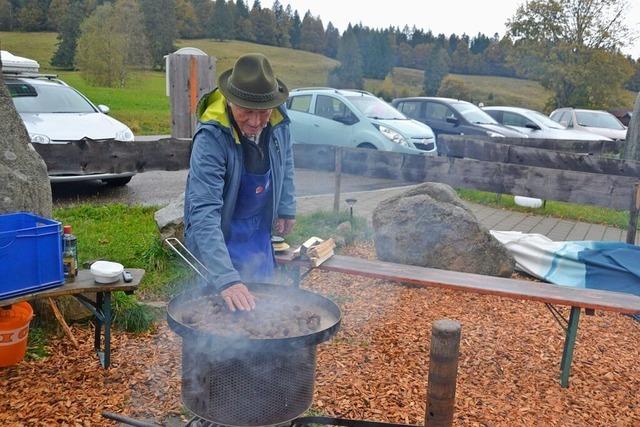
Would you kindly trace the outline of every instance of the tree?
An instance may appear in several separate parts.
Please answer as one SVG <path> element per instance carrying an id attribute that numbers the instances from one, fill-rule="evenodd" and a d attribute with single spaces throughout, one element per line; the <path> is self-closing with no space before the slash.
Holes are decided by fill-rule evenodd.
<path id="1" fill-rule="evenodd" d="M 256 1 L 250 13 L 250 17 L 252 24 L 256 42 L 261 44 L 276 45 L 276 21 L 273 12 L 269 9 L 263 9 L 259 8 L 259 2 Z M 258 7 L 255 6 L 257 2 Z"/>
<path id="2" fill-rule="evenodd" d="M 118 0 L 115 5 L 108 3 L 98 7 L 81 25 L 81 35 L 78 41 L 76 63 L 84 79 L 93 85 L 113 87 L 125 87 L 130 68 L 135 66 L 140 67 L 147 65 L 149 61 L 148 48 L 143 25 L 143 18 L 139 5 L 136 0 Z M 109 32 L 109 37 L 104 37 L 105 32 Z"/>
<path id="3" fill-rule="evenodd" d="M 346 88 L 361 89 L 363 86 L 363 79 L 362 60 L 359 46 L 354 32 L 350 24 L 340 41 L 337 57 L 341 64 L 329 73 L 328 84 L 333 87 L 340 88 Z"/>
<path id="4" fill-rule="evenodd" d="M 255 41 L 255 36 L 252 22 L 250 19 L 250 13 L 248 7 L 243 0 L 237 0 L 235 7 L 235 12 L 233 17 L 234 23 L 234 33 L 236 40 Z"/>
<path id="5" fill-rule="evenodd" d="M 441 47 L 435 47 L 431 52 L 427 60 L 424 71 L 423 89 L 426 96 L 435 96 L 438 92 L 442 81 L 449 72 L 446 53 Z"/>
<path id="6" fill-rule="evenodd" d="M 83 0 L 71 0 L 66 13 L 59 23 L 59 32 L 57 38 L 57 49 L 51 60 L 51 65 L 62 68 L 71 69 L 75 62 L 75 55 L 77 42 L 80 32 L 80 25 L 86 15 L 85 5 Z"/>
<path id="7" fill-rule="evenodd" d="M 140 0 L 140 5 L 143 12 L 145 33 L 149 43 L 152 63 L 154 67 L 164 69 L 165 63 L 164 56 L 171 53 L 175 50 L 174 42 L 176 37 L 176 27 L 175 0 Z"/>
<path id="8" fill-rule="evenodd" d="M 13 7 L 9 0 L 0 0 L 0 31 L 13 31 Z"/>
<path id="9" fill-rule="evenodd" d="M 463 80 L 452 76 L 448 76 L 444 78 L 437 92 L 437 96 L 441 97 L 445 97 L 464 100 L 470 100 L 470 93 Z"/>
<path id="10" fill-rule="evenodd" d="M 325 48 L 324 43 L 325 41 L 324 28 L 321 20 L 311 15 L 310 11 L 307 11 L 302 21 L 300 39 L 300 49 L 317 53 L 323 53 Z"/>
<path id="11" fill-rule="evenodd" d="M 554 92 L 548 103 L 548 108 L 571 105 L 575 107 L 596 108 L 608 108 L 617 106 L 622 86 L 634 72 L 618 51 L 631 39 L 632 32 L 626 23 L 624 12 L 629 3 L 625 0 L 531 0 L 518 8 L 515 15 L 508 23 L 509 35 L 515 40 L 510 59 L 519 75 L 535 79 Z"/>
<path id="12" fill-rule="evenodd" d="M 290 40 L 291 46 L 295 49 L 300 49 L 301 31 L 301 25 L 302 25 L 300 17 L 297 10 L 295 10 L 291 21 L 290 32 L 289 30 Z"/>
<path id="13" fill-rule="evenodd" d="M 198 18 L 192 3 L 188 0 L 176 0 L 176 26 L 178 35 L 180 38 L 191 39 L 199 37 L 199 23 Z"/>
<path id="14" fill-rule="evenodd" d="M 47 13 L 50 0 L 23 0 L 20 8 L 16 10 L 15 17 L 19 29 L 23 31 L 44 31 L 50 29 L 48 25 Z"/>
<path id="15" fill-rule="evenodd" d="M 228 8 L 225 0 L 215 0 L 208 27 L 210 37 L 221 41 L 227 39 L 233 38 L 233 26 L 232 17 L 229 8 Z"/>
<path id="16" fill-rule="evenodd" d="M 272 7 L 272 11 L 275 18 L 275 41 L 277 46 L 284 47 L 291 47 L 289 31 L 290 27 L 290 16 L 286 12 L 279 0 L 275 0 Z"/>
<path id="17" fill-rule="evenodd" d="M 59 31 L 60 29 L 61 21 L 70 6 L 70 0 L 51 0 L 49 7 L 48 14 L 49 24 L 54 30 Z"/>
<path id="18" fill-rule="evenodd" d="M 331 22 L 329 22 L 325 33 L 325 49 L 324 54 L 331 58 L 336 58 L 337 54 L 340 35 L 339 31 L 335 28 Z"/>

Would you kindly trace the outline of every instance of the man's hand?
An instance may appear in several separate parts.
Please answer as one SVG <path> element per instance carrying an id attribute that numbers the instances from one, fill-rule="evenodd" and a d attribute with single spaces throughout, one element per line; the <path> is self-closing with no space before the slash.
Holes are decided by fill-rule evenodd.
<path id="1" fill-rule="evenodd" d="M 289 234 L 292 230 L 295 224 L 296 220 L 294 219 L 288 219 L 278 218 L 275 225 L 275 230 L 278 234 L 283 236 Z"/>
<path id="2" fill-rule="evenodd" d="M 221 295 L 226 303 L 230 311 L 235 312 L 237 308 L 242 311 L 250 311 L 255 309 L 255 298 L 243 283 L 237 283 L 222 291 Z"/>

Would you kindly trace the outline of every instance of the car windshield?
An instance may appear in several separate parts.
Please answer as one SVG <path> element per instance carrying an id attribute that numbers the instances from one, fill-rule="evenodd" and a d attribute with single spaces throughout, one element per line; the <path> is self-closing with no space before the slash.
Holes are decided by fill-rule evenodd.
<path id="1" fill-rule="evenodd" d="M 610 128 L 608 129 L 624 130 L 624 126 L 612 115 L 608 113 L 595 111 L 576 111 L 576 118 L 579 125 L 589 127 Z"/>
<path id="2" fill-rule="evenodd" d="M 346 98 L 362 113 L 369 118 L 383 120 L 407 120 L 407 117 L 391 106 L 379 99 L 372 96 L 362 95 L 360 96 L 350 96 Z"/>
<path id="3" fill-rule="evenodd" d="M 469 122 L 475 124 L 499 124 L 494 119 L 485 112 L 478 107 L 472 104 L 468 103 L 460 103 L 453 103 L 452 106 L 454 108 Z"/>
<path id="4" fill-rule="evenodd" d="M 551 119 L 543 114 L 536 111 L 532 111 L 528 113 L 531 117 L 539 122 L 543 125 L 543 127 L 554 129 L 566 129 L 565 127 Z"/>
<path id="5" fill-rule="evenodd" d="M 32 85 L 20 82 L 21 83 L 8 83 L 7 86 L 14 102 L 16 109 L 19 113 L 92 113 L 96 112 L 92 105 L 76 91 L 68 86 L 59 85 Z"/>

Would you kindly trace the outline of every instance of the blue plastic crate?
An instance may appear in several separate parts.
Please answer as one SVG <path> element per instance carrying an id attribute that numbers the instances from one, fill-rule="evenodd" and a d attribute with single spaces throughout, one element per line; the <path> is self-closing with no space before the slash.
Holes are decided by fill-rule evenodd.
<path id="1" fill-rule="evenodd" d="M 62 285 L 64 281 L 64 277 L 62 261 L 61 223 L 26 212 L 18 212 L 9 214 L 0 215 L 0 300 Z"/>

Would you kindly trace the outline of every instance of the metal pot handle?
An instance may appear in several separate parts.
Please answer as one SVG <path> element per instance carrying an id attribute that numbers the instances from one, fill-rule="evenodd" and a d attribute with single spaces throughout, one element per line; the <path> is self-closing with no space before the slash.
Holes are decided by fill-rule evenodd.
<path id="1" fill-rule="evenodd" d="M 203 263 L 196 258 L 177 238 L 173 237 L 164 240 L 165 243 L 179 256 L 188 264 L 191 269 L 195 272 L 202 278 L 206 280 L 208 279 L 207 276 L 210 272 Z M 195 265 L 197 264 L 204 272 L 204 273 Z"/>

